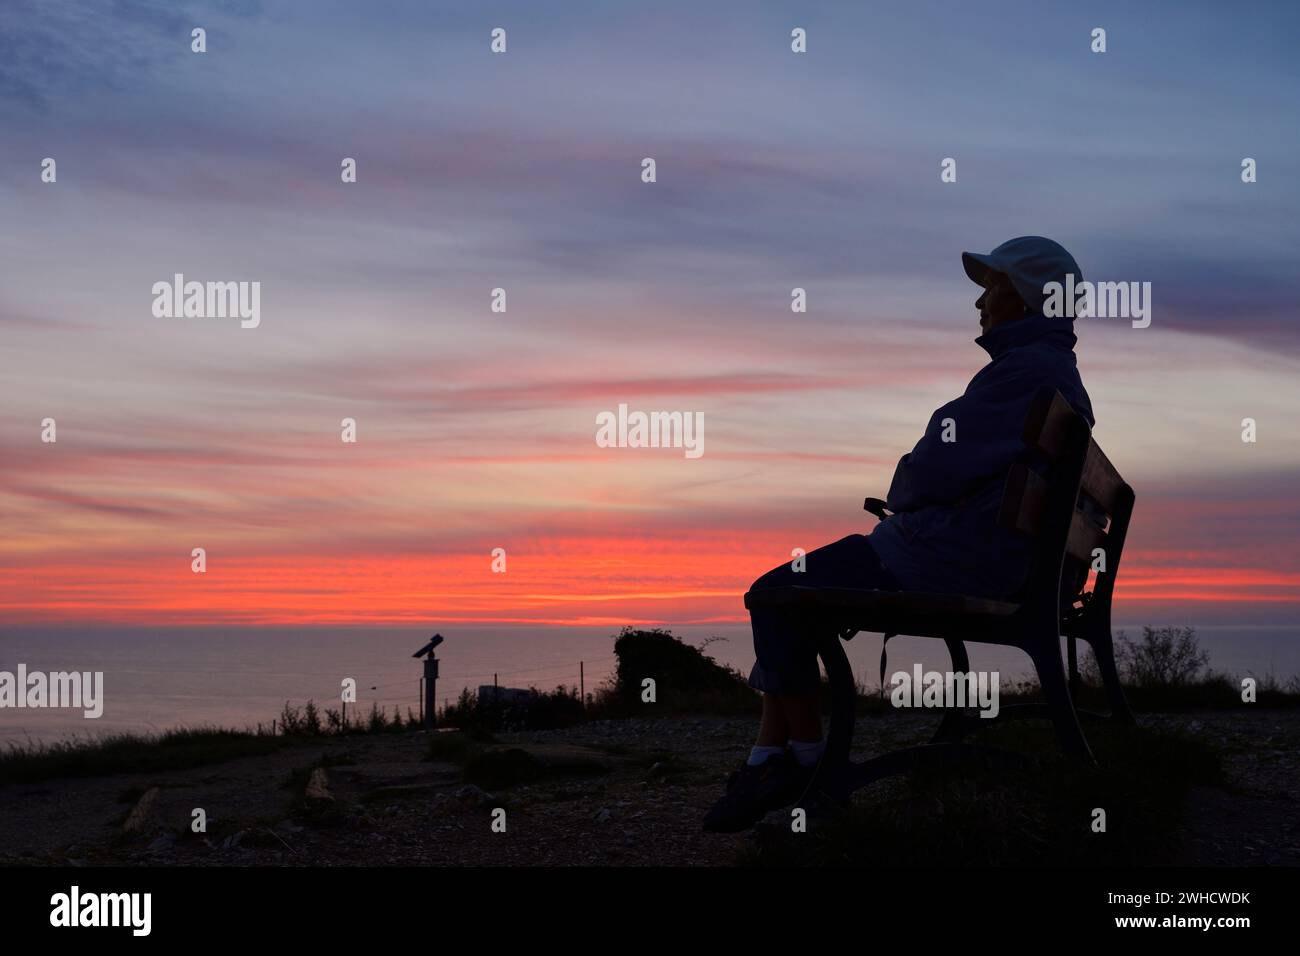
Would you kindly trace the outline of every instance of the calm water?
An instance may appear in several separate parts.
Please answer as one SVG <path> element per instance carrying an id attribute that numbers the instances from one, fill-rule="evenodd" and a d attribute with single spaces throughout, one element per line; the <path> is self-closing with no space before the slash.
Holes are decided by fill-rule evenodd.
<path id="1" fill-rule="evenodd" d="M 108 731 L 158 731 L 181 725 L 250 726 L 276 718 L 286 701 L 301 704 L 309 698 L 336 707 L 342 678 L 356 678 L 361 712 L 377 701 L 391 713 L 394 704 L 417 711 L 420 663 L 411 657 L 432 631 L 401 628 L 277 629 L 148 629 L 110 630 L 0 629 L 0 670 L 14 671 L 20 662 L 39 671 L 74 670 L 104 671 L 104 714 L 97 720 L 84 719 L 78 711 L 0 709 L 0 741 L 89 736 Z M 491 683 L 495 671 L 502 686 L 549 688 L 579 683 L 579 662 L 585 662 L 586 689 L 590 692 L 614 671 L 613 628 L 496 628 L 454 627 L 441 629 L 439 700 L 456 697 L 462 687 Z M 1238 674 L 1292 676 L 1300 673 L 1300 626 L 1200 626 L 1196 630 L 1216 669 Z M 707 653 L 747 674 L 754 658 L 747 626 L 673 627 L 677 635 L 697 646 L 712 635 L 723 639 L 708 644 Z M 946 668 L 947 658 L 940 641 L 897 637 L 890 642 L 890 670 L 919 661 L 927 667 Z M 1030 673 L 1027 658 L 1012 649 L 970 644 L 973 668 L 997 670 L 1006 678 Z M 874 686 L 878 671 L 880 635 L 861 634 L 847 646 L 856 672 Z M 1141 626 L 1121 625 L 1133 636 Z"/>

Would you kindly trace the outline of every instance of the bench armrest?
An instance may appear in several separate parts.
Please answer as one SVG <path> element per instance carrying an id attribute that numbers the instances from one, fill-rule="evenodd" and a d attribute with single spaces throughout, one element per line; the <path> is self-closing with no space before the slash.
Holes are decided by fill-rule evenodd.
<path id="1" fill-rule="evenodd" d="M 876 516 L 879 520 L 883 520 L 890 515 L 887 509 L 885 501 L 877 498 L 867 497 L 864 501 L 864 509 Z"/>

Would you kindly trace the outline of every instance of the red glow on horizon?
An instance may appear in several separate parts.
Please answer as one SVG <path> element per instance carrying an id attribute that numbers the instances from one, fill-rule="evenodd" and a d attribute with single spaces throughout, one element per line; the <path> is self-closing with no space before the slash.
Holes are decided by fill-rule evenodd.
<path id="1" fill-rule="evenodd" d="M 57 561 L 7 570 L 0 594 L 0 615 L 10 624 L 83 624 L 127 626 L 416 624 L 428 621 L 501 625 L 602 626 L 746 622 L 742 596 L 751 581 L 778 562 L 786 535 L 731 536 L 725 551 L 706 551 L 700 540 L 639 542 L 602 538 L 547 539 L 533 552 L 509 551 L 506 574 L 492 573 L 490 554 L 368 556 L 356 558 L 281 555 L 241 558 L 210 550 L 206 574 L 192 573 L 187 555 L 166 559 L 153 556 L 111 562 Z M 1137 555 L 1127 560 L 1116 587 L 1117 608 L 1176 603 L 1300 605 L 1300 574 L 1261 569 L 1193 566 L 1144 566 Z"/>

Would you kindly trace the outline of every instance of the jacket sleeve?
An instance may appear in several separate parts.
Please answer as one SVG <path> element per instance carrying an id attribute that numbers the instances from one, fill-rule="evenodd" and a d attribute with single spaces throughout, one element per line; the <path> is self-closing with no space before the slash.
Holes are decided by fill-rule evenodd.
<path id="1" fill-rule="evenodd" d="M 995 479 L 1002 478 L 1024 450 L 1021 433 L 1034 392 L 1043 381 L 1042 373 L 1025 363 L 1002 363 L 975 377 L 965 394 L 934 411 L 923 435 L 911 452 L 900 458 L 888 493 L 887 504 L 893 512 L 908 512 L 935 505 L 953 505 Z"/>

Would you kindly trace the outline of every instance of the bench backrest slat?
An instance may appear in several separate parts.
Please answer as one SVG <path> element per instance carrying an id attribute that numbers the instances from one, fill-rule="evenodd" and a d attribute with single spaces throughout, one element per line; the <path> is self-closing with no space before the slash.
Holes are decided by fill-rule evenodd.
<path id="1" fill-rule="evenodd" d="M 1109 514 L 1113 513 L 1125 484 L 1118 472 L 1095 441 L 1091 439 L 1082 477 L 1081 490 L 1095 501 Z"/>
<path id="2" fill-rule="evenodd" d="M 1060 391 L 1042 389 L 1031 404 L 1022 436 L 1027 446 L 1040 452 L 1050 460 L 1058 458 L 1065 450 L 1069 426 L 1076 414 Z"/>
<path id="3" fill-rule="evenodd" d="M 1024 464 L 1018 463 L 1011 468 L 1004 490 L 998 523 L 1003 527 L 1032 537 L 1038 534 L 1048 494 L 1048 483 Z"/>
<path id="4" fill-rule="evenodd" d="M 1000 525 L 1030 537 L 1037 537 L 1040 532 L 1049 494 L 1049 482 L 1023 464 L 1015 464 L 1009 474 L 1002 501 L 1002 511 L 999 518 Z M 1066 552 L 1080 561 L 1091 562 L 1094 548 L 1104 547 L 1107 537 L 1105 529 L 1098 526 L 1093 518 L 1081 510 L 1076 510 L 1072 518 L 1066 543 Z"/>
<path id="5" fill-rule="evenodd" d="M 1093 552 L 1098 548 L 1105 550 L 1107 539 L 1106 532 L 1095 524 L 1089 516 L 1077 510 L 1072 519 L 1066 545 L 1066 553 L 1084 563 L 1091 563 L 1094 557 Z"/>
<path id="6" fill-rule="evenodd" d="M 1076 413 L 1058 390 L 1042 388 L 1032 401 L 1023 433 L 1026 446 L 1048 460 L 1049 478 L 1044 478 L 1024 463 L 1014 464 L 1007 477 L 998 520 L 999 525 L 1035 539 L 1033 564 L 1025 591 L 1026 596 L 1044 600 L 1067 585 L 1073 597 L 1075 581 L 1061 581 L 1062 565 L 1067 554 L 1090 567 L 1095 549 L 1102 548 L 1108 574 L 1096 584 L 1109 598 L 1133 503 L 1133 492 L 1092 438 L 1087 422 Z"/>

